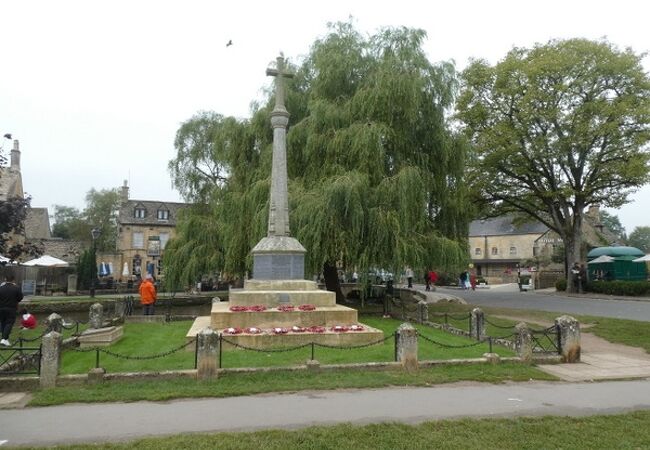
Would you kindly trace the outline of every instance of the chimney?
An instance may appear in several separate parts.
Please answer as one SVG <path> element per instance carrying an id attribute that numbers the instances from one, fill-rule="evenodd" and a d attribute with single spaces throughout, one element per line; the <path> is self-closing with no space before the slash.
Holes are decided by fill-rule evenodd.
<path id="1" fill-rule="evenodd" d="M 11 162 L 10 168 L 14 171 L 20 172 L 20 160 L 19 141 L 14 139 L 13 144 L 13 149 L 11 150 L 11 154 L 10 158 Z"/>
<path id="2" fill-rule="evenodd" d="M 121 193 L 120 195 L 122 203 L 126 203 L 129 199 L 129 189 L 127 180 L 124 180 L 123 185 L 121 188 Z"/>
<path id="3" fill-rule="evenodd" d="M 587 212 L 587 215 L 592 218 L 598 222 L 600 222 L 600 213 L 599 211 L 600 205 L 596 204 L 594 205 L 590 205 Z"/>

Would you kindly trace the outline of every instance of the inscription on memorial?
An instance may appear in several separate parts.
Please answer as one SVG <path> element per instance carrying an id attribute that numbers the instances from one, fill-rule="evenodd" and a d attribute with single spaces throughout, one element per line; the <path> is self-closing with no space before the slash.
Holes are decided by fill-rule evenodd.
<path id="1" fill-rule="evenodd" d="M 280 280 L 285 279 L 304 279 L 304 256 L 300 254 L 296 255 L 259 254 L 254 256 L 254 272 L 253 277 L 256 279 Z"/>

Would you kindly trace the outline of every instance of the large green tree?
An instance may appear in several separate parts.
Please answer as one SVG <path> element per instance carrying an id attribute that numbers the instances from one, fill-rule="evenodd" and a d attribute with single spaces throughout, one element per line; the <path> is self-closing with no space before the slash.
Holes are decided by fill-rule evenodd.
<path id="1" fill-rule="evenodd" d="M 112 251 L 116 249 L 117 229 L 117 216 L 119 211 L 120 197 L 117 189 L 109 189 L 97 190 L 93 188 L 85 195 L 86 207 L 81 213 L 77 208 L 55 204 L 54 222 L 52 229 L 53 236 L 81 241 L 92 244 L 91 229 L 96 228 L 101 232 L 97 242 L 97 250 L 102 251 Z"/>
<path id="2" fill-rule="evenodd" d="M 464 124 L 466 133 L 476 150 L 473 166 L 472 185 L 477 188 L 478 200 L 491 206 L 494 214 L 512 211 L 522 212 L 543 223 L 560 235 L 564 242 L 568 261 L 579 261 L 582 241 L 581 230 L 585 208 L 593 204 L 616 208 L 628 201 L 628 195 L 649 180 L 648 149 L 650 114 L 650 81 L 641 64 L 641 57 L 628 49 L 622 51 L 606 41 L 595 42 L 581 39 L 551 42 L 528 49 L 515 48 L 493 67 L 484 61 L 475 61 L 462 73 L 463 86 L 458 105 L 458 117 Z"/>
<path id="3" fill-rule="evenodd" d="M 286 104 L 291 116 L 288 137 L 288 165 L 292 232 L 308 250 L 306 262 L 308 273 L 324 272 L 329 289 L 336 289 L 335 267 L 339 264 L 362 271 L 375 266 L 399 271 L 404 265 L 456 269 L 466 262 L 466 234 L 470 212 L 463 178 L 467 149 L 464 139 L 454 135 L 447 126 L 445 114 L 452 104 L 457 84 L 454 68 L 449 64 L 431 64 L 422 49 L 425 32 L 405 28 L 384 30 L 366 39 L 349 24 L 333 24 L 325 37 L 316 41 L 302 64 L 294 67 L 296 75 L 288 85 Z M 239 275 L 250 269 L 250 250 L 266 232 L 272 135 L 268 117 L 274 100 L 271 95 L 263 106 L 256 106 L 251 120 L 239 121 L 214 114 L 200 114 L 181 127 L 176 138 L 177 157 L 169 164 L 176 184 L 188 200 L 209 201 L 219 239 L 212 252 L 222 252 L 224 270 Z M 183 231 L 181 225 L 178 239 L 166 249 L 166 271 L 173 265 L 188 265 L 192 257 L 188 252 L 184 261 L 180 249 L 193 240 L 207 242 L 208 234 L 197 237 Z M 218 168 L 221 179 L 202 167 Z M 196 130 L 203 130 L 201 139 L 192 136 Z M 204 139 L 203 133 L 209 133 L 213 140 Z"/>
<path id="4" fill-rule="evenodd" d="M 630 233 L 628 241 L 629 245 L 633 247 L 636 247 L 645 252 L 650 254 L 650 226 L 638 226 Z"/>
<path id="5" fill-rule="evenodd" d="M 619 243 L 625 243 L 627 240 L 626 231 L 619 218 L 617 215 L 610 213 L 606 211 L 600 211 L 600 221 L 603 226 L 608 229 L 613 233 L 620 239 Z"/>
<path id="6" fill-rule="evenodd" d="M 79 209 L 72 207 L 61 205 L 54 205 L 54 214 L 53 216 L 54 222 L 52 226 L 52 236 L 67 239 L 72 239 L 86 241 L 90 235 L 91 226 L 87 222 Z"/>

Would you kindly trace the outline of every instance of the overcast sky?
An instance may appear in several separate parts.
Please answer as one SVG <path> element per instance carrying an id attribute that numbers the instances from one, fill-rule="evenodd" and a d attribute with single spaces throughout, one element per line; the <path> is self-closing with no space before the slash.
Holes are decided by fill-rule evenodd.
<path id="1" fill-rule="evenodd" d="M 346 21 L 352 16 L 358 29 L 369 34 L 384 26 L 405 26 L 426 29 L 429 38 L 424 45 L 431 61 L 454 60 L 461 70 L 472 56 L 496 63 L 514 46 L 525 47 L 554 38 L 586 37 L 594 40 L 604 36 L 620 47 L 631 47 L 638 53 L 649 51 L 650 43 L 647 21 L 650 14 L 650 3 L 635 1 L 468 1 L 441 2 L 393 1 L 229 1 L 38 1 L 21 0 L 0 2 L 0 136 L 10 132 L 20 143 L 24 190 L 32 196 L 32 206 L 51 208 L 55 203 L 83 209 L 87 190 L 116 188 L 128 179 L 132 199 L 182 201 L 172 187 L 166 163 L 174 156 L 173 140 L 179 125 L 200 110 L 213 110 L 224 115 L 248 118 L 250 101 L 262 98 L 262 90 L 270 84 L 264 72 L 281 50 L 292 62 L 299 62 L 315 39 L 325 35 L 327 22 Z M 636 226 L 650 226 L 650 187 L 646 186 L 632 197 L 633 203 L 616 212 L 629 233 Z M 3 140 L 5 156 L 11 148 L 11 141 Z M 647 70 L 650 66 L 648 56 L 643 61 Z"/>

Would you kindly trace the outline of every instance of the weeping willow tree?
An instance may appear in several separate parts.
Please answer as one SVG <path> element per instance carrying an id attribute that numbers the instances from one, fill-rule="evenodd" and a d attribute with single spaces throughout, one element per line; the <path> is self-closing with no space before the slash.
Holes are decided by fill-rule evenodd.
<path id="1" fill-rule="evenodd" d="M 444 114 L 452 105 L 457 84 L 452 64 L 431 64 L 422 49 L 425 32 L 406 28 L 382 30 L 374 36 L 365 39 L 348 22 L 331 25 L 328 34 L 315 42 L 287 88 L 287 109 L 292 113 L 287 136 L 291 231 L 308 250 L 306 262 L 308 273 L 324 273 L 328 289 L 338 291 L 337 267 L 355 268 L 363 274 L 373 267 L 399 271 L 406 265 L 422 268 L 457 269 L 467 260 L 466 239 L 469 216 L 463 179 L 467 152 L 465 142 L 450 133 Z M 213 116 L 217 141 L 201 145 L 199 160 L 190 160 L 177 139 L 178 156 L 170 165 L 175 182 L 189 200 L 202 200 L 198 192 L 209 192 L 219 241 L 223 247 L 223 270 L 241 275 L 251 264 L 249 251 L 266 232 L 272 136 L 269 117 L 274 98 L 269 98 L 266 104 L 256 108 L 249 122 Z M 194 180 L 202 176 L 197 167 L 202 159 L 222 163 L 228 177 L 222 184 L 205 177 L 200 188 L 189 188 L 184 177 Z M 198 239 L 181 228 L 177 241 L 166 253 L 181 262 L 176 245 Z"/>

